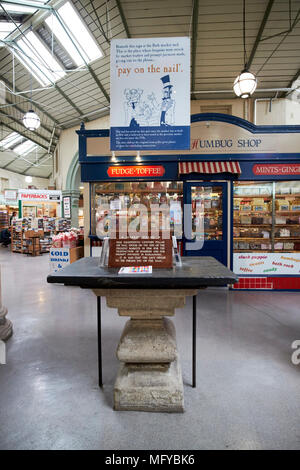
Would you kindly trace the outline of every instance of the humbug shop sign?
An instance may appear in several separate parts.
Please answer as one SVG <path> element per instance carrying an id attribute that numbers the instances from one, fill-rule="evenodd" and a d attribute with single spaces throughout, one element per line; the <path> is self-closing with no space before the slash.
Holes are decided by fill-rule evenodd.
<path id="1" fill-rule="evenodd" d="M 181 150 L 190 148 L 190 39 L 186 37 L 177 37 L 173 38 L 157 38 L 117 39 L 111 41 L 111 110 L 110 149 L 115 151 L 142 150 Z"/>

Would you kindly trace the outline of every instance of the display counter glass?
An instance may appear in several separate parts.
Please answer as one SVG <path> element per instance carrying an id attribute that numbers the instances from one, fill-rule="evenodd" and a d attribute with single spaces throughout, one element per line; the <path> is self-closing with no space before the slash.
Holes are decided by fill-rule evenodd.
<path id="1" fill-rule="evenodd" d="M 236 182 L 234 185 L 234 212 L 233 243 L 234 251 L 238 253 L 249 252 L 287 253 L 300 252 L 300 181 L 290 181 L 288 182 Z"/>
<path id="2" fill-rule="evenodd" d="M 105 222 L 108 232 L 111 219 L 125 214 L 127 218 L 127 225 L 129 225 L 132 218 L 129 209 L 136 204 L 142 204 L 148 217 L 147 223 L 152 226 L 154 222 L 151 218 L 151 205 L 163 205 L 168 208 L 171 233 L 181 237 L 181 233 L 176 234 L 176 225 L 181 227 L 182 221 L 183 197 L 183 182 L 141 182 L 91 183 L 91 235 L 97 235 L 97 226 L 102 222 L 105 216 Z"/>
<path id="3" fill-rule="evenodd" d="M 222 219 L 223 215 L 222 210 L 222 187 L 216 186 L 192 186 L 191 190 L 192 210 L 192 229 L 193 239 L 200 240 L 200 239 L 209 240 L 222 240 Z"/>

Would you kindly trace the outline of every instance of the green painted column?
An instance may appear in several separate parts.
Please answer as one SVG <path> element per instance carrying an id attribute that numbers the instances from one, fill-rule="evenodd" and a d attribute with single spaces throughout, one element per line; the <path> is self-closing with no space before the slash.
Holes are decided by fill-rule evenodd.
<path id="1" fill-rule="evenodd" d="M 72 190 L 68 189 L 62 191 L 62 214 L 63 218 L 65 216 L 63 210 L 63 198 L 66 197 L 70 197 L 71 199 L 71 226 L 74 227 L 79 227 L 78 216 L 78 209 L 79 203 L 80 191 L 79 190 L 71 189 Z"/>

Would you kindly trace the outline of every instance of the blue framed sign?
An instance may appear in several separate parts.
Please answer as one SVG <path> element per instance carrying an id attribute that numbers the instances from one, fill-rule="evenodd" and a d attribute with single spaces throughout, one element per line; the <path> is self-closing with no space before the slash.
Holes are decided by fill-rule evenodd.
<path id="1" fill-rule="evenodd" d="M 173 38 L 156 38 L 116 39 L 111 41 L 111 110 L 110 149 L 114 151 L 147 150 L 182 150 L 190 148 L 190 39 L 186 37 L 177 37 Z"/>

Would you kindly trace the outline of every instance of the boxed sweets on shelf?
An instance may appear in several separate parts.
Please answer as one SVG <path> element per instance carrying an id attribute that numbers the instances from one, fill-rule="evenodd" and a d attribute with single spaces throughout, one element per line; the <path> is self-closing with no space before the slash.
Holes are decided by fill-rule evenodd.
<path id="1" fill-rule="evenodd" d="M 284 250 L 294 250 L 294 243 L 290 242 L 285 242 L 284 245 Z"/>
<path id="2" fill-rule="evenodd" d="M 287 219 L 286 217 L 278 216 L 276 214 L 275 221 L 276 225 L 286 225 L 287 223 Z"/>
<path id="3" fill-rule="evenodd" d="M 289 211 L 290 209 L 290 204 L 288 200 L 284 199 L 277 199 L 276 202 L 276 209 L 279 211 Z"/>
<path id="4" fill-rule="evenodd" d="M 253 216 L 251 219 L 251 223 L 254 225 L 263 225 L 264 223 L 264 218 L 262 217 Z"/>
<path id="5" fill-rule="evenodd" d="M 244 204 L 240 206 L 240 210 L 246 212 L 246 211 L 251 212 L 252 208 L 251 205 L 247 204 Z"/>
<path id="6" fill-rule="evenodd" d="M 263 219 L 263 224 L 266 225 L 271 225 L 272 223 L 272 216 L 264 216 Z"/>
<path id="7" fill-rule="evenodd" d="M 249 216 L 241 215 L 240 218 L 240 223 L 243 225 L 251 225 L 252 221 L 252 220 L 251 216 Z"/>
<path id="8" fill-rule="evenodd" d="M 282 242 L 276 242 L 274 245 L 274 249 L 277 250 L 282 250 L 284 245 L 283 244 Z"/>
<path id="9" fill-rule="evenodd" d="M 281 228 L 279 232 L 279 236 L 282 237 L 290 237 L 290 232 L 291 234 L 290 230 L 289 230 L 285 228 Z"/>
<path id="10" fill-rule="evenodd" d="M 293 201 L 292 204 L 291 210 L 294 211 L 300 211 L 300 201 Z"/>
<path id="11" fill-rule="evenodd" d="M 299 225 L 300 223 L 300 216 L 291 216 L 286 218 L 286 224 L 289 225 Z"/>
<path id="12" fill-rule="evenodd" d="M 238 245 L 239 245 L 239 249 L 244 250 L 249 250 L 249 243 L 247 242 L 239 242 Z"/>

